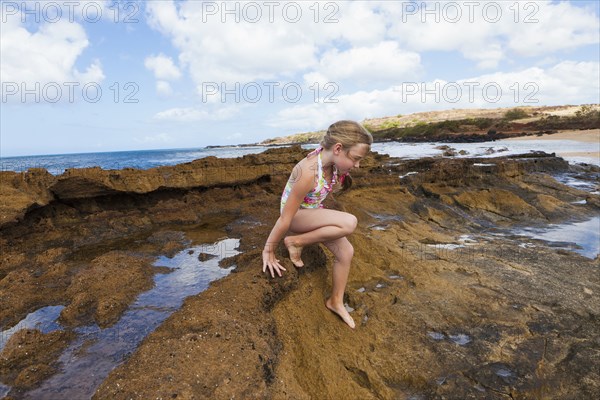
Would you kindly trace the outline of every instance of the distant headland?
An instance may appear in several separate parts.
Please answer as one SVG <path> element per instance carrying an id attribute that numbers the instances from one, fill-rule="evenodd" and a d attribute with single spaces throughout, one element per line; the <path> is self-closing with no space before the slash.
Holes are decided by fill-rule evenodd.
<path id="1" fill-rule="evenodd" d="M 573 130 L 594 129 L 600 127 L 600 104 L 544 106 L 535 107 L 531 106 L 488 109 L 461 109 L 421 112 L 409 114 L 366 119 L 361 122 L 372 134 L 376 142 L 396 141 L 408 142 L 482 142 L 520 136 L 550 134 L 563 130 Z M 210 146 L 207 148 L 226 147 L 273 146 L 299 144 L 317 144 L 324 133 L 323 129 L 322 131 L 307 132 L 268 139 L 258 143 L 229 146 Z"/>

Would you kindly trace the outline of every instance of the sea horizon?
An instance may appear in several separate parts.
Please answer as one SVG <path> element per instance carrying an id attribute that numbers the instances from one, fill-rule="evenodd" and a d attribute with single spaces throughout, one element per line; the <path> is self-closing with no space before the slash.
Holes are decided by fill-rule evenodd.
<path id="1" fill-rule="evenodd" d="M 32 168 L 42 168 L 54 175 L 61 175 L 66 169 L 99 167 L 106 170 L 116 170 L 131 168 L 144 170 L 157 167 L 177 165 L 212 156 L 219 158 L 235 158 L 250 154 L 259 154 L 270 148 L 289 146 L 289 145 L 232 145 L 165 149 L 137 150 L 128 150 L 105 152 L 73 153 L 4 157 L 0 157 L 0 171 L 24 172 Z M 534 151 L 543 151 L 547 153 L 574 152 L 582 152 L 589 151 L 589 144 L 570 140 L 542 140 L 533 138 L 525 141 L 506 139 L 489 142 L 465 143 L 425 142 L 417 143 L 395 142 L 375 142 L 372 146 L 373 151 L 393 157 L 408 159 L 440 156 L 466 158 L 485 158 L 528 153 Z M 600 159 L 565 156 L 566 161 L 578 163 L 583 162 L 600 165 Z M 455 153 L 449 156 L 444 153 L 449 146 Z M 302 144 L 305 149 L 314 148 L 317 144 Z"/>
<path id="2" fill-rule="evenodd" d="M 195 147 L 182 147 L 166 148 L 144 149 L 116 150 L 92 151 L 85 151 L 53 153 L 28 154 L 16 155 L 4 155 L 0 154 L 0 159 L 4 159 L 28 157 L 62 156 L 69 155 L 78 155 L 97 154 L 114 153 L 137 152 L 149 152 L 170 151 L 189 150 L 213 148 L 232 147 L 240 147 L 261 146 L 263 145 L 245 144 L 238 144 L 234 145 L 211 145 Z"/>
<path id="3" fill-rule="evenodd" d="M 128 150 L 93 152 L 85 152 L 35 155 L 5 156 L 0 157 L 0 171 L 23 172 L 31 168 L 42 168 L 55 175 L 62 174 L 65 170 L 73 168 L 90 168 L 97 167 L 116 170 L 127 168 L 146 169 L 163 166 L 175 165 L 211 156 L 222 158 L 234 158 L 248 154 L 259 153 L 269 148 L 279 146 L 247 145 L 232 145 L 212 146 L 201 147 L 161 149 L 137 150 Z"/>

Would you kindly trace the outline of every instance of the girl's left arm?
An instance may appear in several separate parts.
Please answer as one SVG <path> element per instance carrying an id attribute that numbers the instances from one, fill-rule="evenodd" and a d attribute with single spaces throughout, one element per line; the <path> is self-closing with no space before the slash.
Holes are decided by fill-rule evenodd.
<path id="1" fill-rule="evenodd" d="M 262 253 L 263 259 L 263 273 L 268 269 L 273 278 L 275 271 L 281 277 L 281 271 L 286 271 L 275 255 L 275 250 L 281 240 L 288 231 L 292 221 L 302 202 L 306 193 L 308 193 L 312 187 L 314 178 L 306 171 L 301 171 L 289 194 L 280 216 L 276 222 L 270 233 Z"/>

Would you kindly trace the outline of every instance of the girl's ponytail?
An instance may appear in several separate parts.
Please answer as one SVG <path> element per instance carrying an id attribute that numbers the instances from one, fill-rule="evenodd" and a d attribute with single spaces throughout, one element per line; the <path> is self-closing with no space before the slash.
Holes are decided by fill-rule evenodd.
<path id="1" fill-rule="evenodd" d="M 341 185 L 340 192 L 342 192 L 348 190 L 352 185 L 353 180 L 349 173 L 346 173 L 340 177 L 340 181 Z"/>

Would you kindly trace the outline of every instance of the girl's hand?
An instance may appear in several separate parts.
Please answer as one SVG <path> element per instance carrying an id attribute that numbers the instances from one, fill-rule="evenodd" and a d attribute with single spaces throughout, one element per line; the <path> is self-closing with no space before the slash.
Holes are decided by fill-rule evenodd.
<path id="1" fill-rule="evenodd" d="M 262 254 L 263 258 L 263 272 L 266 272 L 267 266 L 272 277 L 274 277 L 274 270 L 281 278 L 282 274 L 281 271 L 286 271 L 286 269 L 280 264 L 278 259 L 276 259 L 274 252 L 269 250 L 265 249 Z"/>

